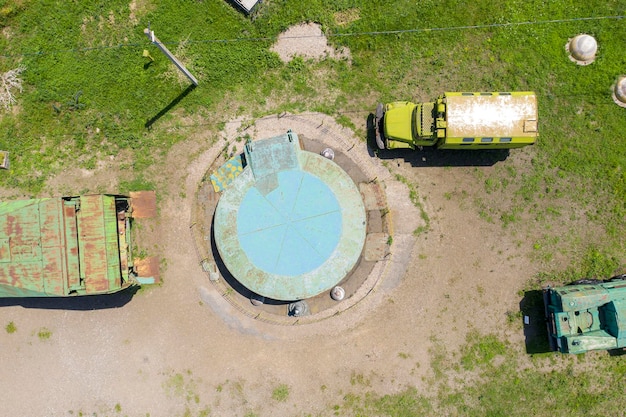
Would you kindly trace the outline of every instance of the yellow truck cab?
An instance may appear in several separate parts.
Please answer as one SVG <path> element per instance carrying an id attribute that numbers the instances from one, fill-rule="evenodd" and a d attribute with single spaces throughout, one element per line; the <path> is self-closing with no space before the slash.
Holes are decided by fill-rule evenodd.
<path id="1" fill-rule="evenodd" d="M 442 149 L 505 149 L 516 148 L 534 144 L 538 135 L 537 120 L 538 116 L 536 96 L 534 92 L 446 92 L 434 102 L 416 103 L 401 101 L 378 105 L 375 117 L 375 130 L 377 146 L 381 149 L 393 149 L 432 146 Z"/>

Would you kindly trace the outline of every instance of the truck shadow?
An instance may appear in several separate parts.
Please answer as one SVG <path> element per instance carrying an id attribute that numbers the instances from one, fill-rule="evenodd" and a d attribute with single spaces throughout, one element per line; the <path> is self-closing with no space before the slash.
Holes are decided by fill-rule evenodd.
<path id="1" fill-rule="evenodd" d="M 377 157 L 383 160 L 396 159 L 401 159 L 415 167 L 482 166 L 491 166 L 498 162 L 506 159 L 509 155 L 509 149 L 473 150 L 444 150 L 426 147 L 421 150 L 402 149 L 386 150 L 382 150 L 376 145 L 374 123 L 374 114 L 369 114 L 367 121 L 367 142 L 368 152 L 371 157 Z"/>
<path id="2" fill-rule="evenodd" d="M 530 291 L 526 291 L 519 305 L 522 316 L 525 340 L 526 352 L 530 354 L 544 353 L 551 352 L 546 323 L 545 312 L 543 300 L 543 294 L 541 290 L 534 290 Z"/>
<path id="3" fill-rule="evenodd" d="M 113 294 L 94 295 L 86 296 L 54 297 L 36 297 L 14 298 L 0 298 L 0 307 L 15 306 L 19 306 L 32 309 L 65 310 L 75 310 L 82 311 L 93 310 L 110 309 L 122 307 L 130 301 L 139 289 L 138 285 Z"/>

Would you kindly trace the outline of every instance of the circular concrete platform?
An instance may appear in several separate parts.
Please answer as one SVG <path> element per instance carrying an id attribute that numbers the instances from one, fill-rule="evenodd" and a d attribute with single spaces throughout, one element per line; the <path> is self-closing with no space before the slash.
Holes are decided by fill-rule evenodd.
<path id="1" fill-rule="evenodd" d="M 284 114 L 269 116 L 256 120 L 252 129 L 238 123 L 230 124 L 224 134 L 228 149 L 223 142 L 216 143 L 198 163 L 197 168 L 204 174 L 195 181 L 189 178 L 189 187 L 196 187 L 195 200 L 190 227 L 194 240 L 200 266 L 210 286 L 199 286 L 201 301 L 232 326 L 248 332 L 246 317 L 269 325 L 292 326 L 312 325 L 319 332 L 327 333 L 330 329 L 320 322 L 333 319 L 332 332 L 349 324 L 361 314 L 351 315 L 348 311 L 362 311 L 381 301 L 383 296 L 400 284 L 410 259 L 415 238 L 414 231 L 419 227 L 424 227 L 424 222 L 412 201 L 404 184 L 396 180 L 377 158 L 373 157 L 352 130 L 338 125 L 331 117 L 315 113 L 303 115 Z M 335 163 L 351 178 L 360 193 L 366 216 L 365 241 L 361 255 L 352 269 L 337 285 L 341 287 L 343 297 L 332 296 L 334 287 L 306 300 L 308 315 L 296 317 L 289 312 L 290 301 L 281 301 L 258 295 L 240 283 L 231 273 L 217 247 L 215 215 L 218 203 L 223 204 L 224 191 L 216 188 L 211 174 L 223 167 L 230 158 L 242 151 L 243 144 L 240 138 L 246 139 L 248 132 L 259 139 L 290 130 L 298 133 L 300 148 L 320 157 L 328 147 L 333 150 Z M 218 183 L 243 170 L 241 166 L 233 165 L 219 174 Z M 394 195 L 390 201 L 387 195 Z"/>
<path id="2" fill-rule="evenodd" d="M 349 273 L 358 261 L 365 241 L 366 231 L 365 209 L 359 190 L 348 174 L 335 163 L 317 154 L 297 149 L 295 155 L 298 163 L 284 161 L 287 148 L 277 143 L 277 137 L 253 142 L 256 150 L 247 154 L 246 159 L 261 158 L 262 162 L 249 163 L 240 175 L 225 188 L 217 206 L 214 221 L 215 240 L 220 255 L 229 271 L 238 281 L 252 292 L 274 300 L 289 301 L 309 298 L 331 289 Z M 264 153 L 260 148 L 265 140 L 270 149 Z"/>

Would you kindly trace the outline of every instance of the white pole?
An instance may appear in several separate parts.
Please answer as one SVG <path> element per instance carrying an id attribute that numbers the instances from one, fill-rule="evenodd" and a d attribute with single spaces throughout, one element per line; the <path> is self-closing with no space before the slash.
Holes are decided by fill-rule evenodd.
<path id="1" fill-rule="evenodd" d="M 196 87 L 198 85 L 198 81 L 186 68 L 159 40 L 154 34 L 154 32 L 145 27 L 144 32 L 153 44 L 154 44 L 175 64 L 177 68 L 187 76 Z"/>

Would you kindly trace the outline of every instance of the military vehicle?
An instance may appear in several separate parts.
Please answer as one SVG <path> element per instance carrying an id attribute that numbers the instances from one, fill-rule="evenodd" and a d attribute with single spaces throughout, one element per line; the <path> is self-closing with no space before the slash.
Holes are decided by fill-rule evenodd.
<path id="1" fill-rule="evenodd" d="M 158 260 L 151 258 L 134 261 L 131 229 L 134 218 L 154 216 L 156 209 L 155 192 L 136 192 L 126 196 L 100 194 L 55 198 L 46 198 L 0 202 L 0 297 L 58 297 L 114 293 L 140 283 L 153 283 L 158 277 Z"/>
<path id="2" fill-rule="evenodd" d="M 374 123 L 377 146 L 381 149 L 412 149 L 426 147 L 434 147 L 442 149 L 510 149 L 534 144 L 538 136 L 538 115 L 536 95 L 532 92 L 446 92 L 433 102 L 417 103 L 401 101 L 377 105 Z"/>
<path id="3" fill-rule="evenodd" d="M 543 289 L 545 312 L 551 349 L 564 353 L 570 353 L 577 354 L 592 350 L 606 350 L 622 348 L 626 347 L 626 274 L 613 277 L 608 281 L 588 280 L 581 280 L 569 285 L 561 287 L 547 287 Z"/>

